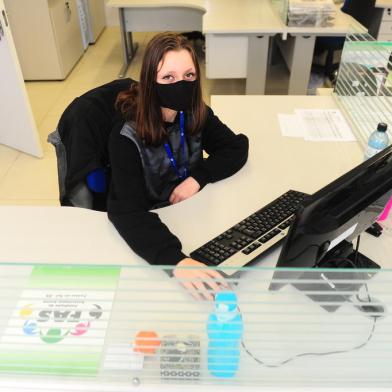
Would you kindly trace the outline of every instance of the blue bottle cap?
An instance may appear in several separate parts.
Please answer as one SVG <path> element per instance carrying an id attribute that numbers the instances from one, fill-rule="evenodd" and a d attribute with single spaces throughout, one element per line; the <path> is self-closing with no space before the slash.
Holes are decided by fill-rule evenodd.
<path id="1" fill-rule="evenodd" d="M 215 296 L 215 306 L 219 308 L 219 305 L 226 305 L 229 312 L 234 311 L 237 307 L 237 296 L 234 292 L 230 291 L 221 291 L 223 292 L 218 292 Z"/>

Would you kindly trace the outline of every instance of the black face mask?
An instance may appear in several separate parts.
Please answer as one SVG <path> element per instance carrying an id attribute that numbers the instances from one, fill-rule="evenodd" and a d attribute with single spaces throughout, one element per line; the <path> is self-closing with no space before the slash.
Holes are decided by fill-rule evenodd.
<path id="1" fill-rule="evenodd" d="M 197 81 L 188 81 L 182 80 L 177 82 L 168 84 L 164 84 L 156 83 L 159 102 L 160 106 L 171 109 L 177 111 L 184 111 L 191 108 L 193 97 L 194 97 L 197 85 Z"/>

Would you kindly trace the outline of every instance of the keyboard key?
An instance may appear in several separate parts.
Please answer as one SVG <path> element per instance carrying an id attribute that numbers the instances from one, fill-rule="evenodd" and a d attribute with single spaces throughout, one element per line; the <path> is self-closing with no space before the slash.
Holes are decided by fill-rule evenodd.
<path id="1" fill-rule="evenodd" d="M 247 255 L 251 253 L 259 247 L 262 245 L 259 243 L 254 243 L 252 244 L 243 250 L 242 249 L 242 253 L 246 254 Z"/>
<path id="2" fill-rule="evenodd" d="M 255 231 L 252 236 L 255 240 L 257 238 L 260 237 L 263 233 L 263 232 L 259 230 L 260 231 Z"/>
<path id="3" fill-rule="evenodd" d="M 274 237 L 280 233 L 280 230 L 276 229 L 277 230 L 273 230 L 271 233 L 270 231 L 270 239 Z"/>
<path id="4" fill-rule="evenodd" d="M 254 234 L 254 230 L 248 229 L 246 229 L 242 232 L 245 233 L 247 235 L 252 236 Z"/>

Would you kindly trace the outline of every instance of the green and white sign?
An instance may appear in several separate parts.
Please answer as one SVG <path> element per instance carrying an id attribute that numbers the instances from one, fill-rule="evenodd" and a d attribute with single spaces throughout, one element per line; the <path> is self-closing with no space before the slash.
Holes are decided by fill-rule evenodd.
<path id="1" fill-rule="evenodd" d="M 115 267 L 62 266 L 38 266 L 33 268 L 26 288 L 23 290 L 6 328 L 0 339 L 0 371 L 10 373 L 89 375 L 95 375 L 99 368 L 113 301 L 121 268 Z"/>

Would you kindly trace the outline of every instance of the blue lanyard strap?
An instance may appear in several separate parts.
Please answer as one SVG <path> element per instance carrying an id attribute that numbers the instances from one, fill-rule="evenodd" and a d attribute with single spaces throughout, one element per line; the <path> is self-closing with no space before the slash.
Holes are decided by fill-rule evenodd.
<path id="1" fill-rule="evenodd" d="M 175 159 L 169 144 L 165 142 L 164 146 L 171 165 L 173 169 L 179 178 L 183 180 L 188 177 L 188 168 L 187 170 L 188 163 L 186 158 L 185 139 L 185 121 L 184 112 L 180 110 L 180 145 L 182 153 L 182 158 L 183 164 L 181 167 L 181 172 L 178 167 L 176 159 Z"/>

